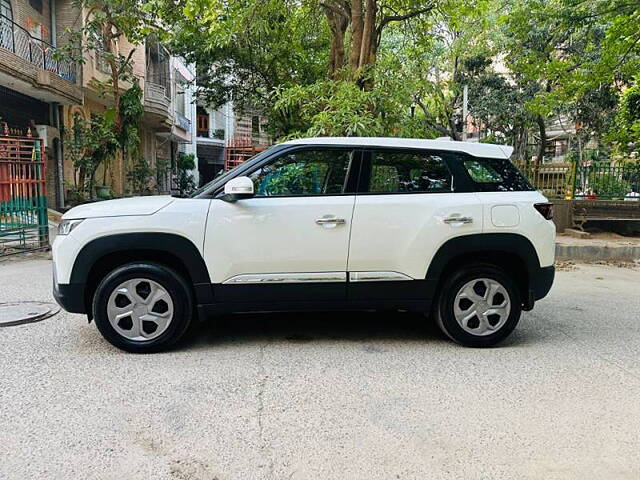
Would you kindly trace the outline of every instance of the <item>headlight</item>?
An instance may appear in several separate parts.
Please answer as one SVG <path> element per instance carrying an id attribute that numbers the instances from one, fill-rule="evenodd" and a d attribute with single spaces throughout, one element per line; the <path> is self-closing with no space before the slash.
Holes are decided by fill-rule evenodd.
<path id="1" fill-rule="evenodd" d="M 67 235 L 85 219 L 73 219 L 71 220 L 62 220 L 58 227 L 58 235 Z"/>

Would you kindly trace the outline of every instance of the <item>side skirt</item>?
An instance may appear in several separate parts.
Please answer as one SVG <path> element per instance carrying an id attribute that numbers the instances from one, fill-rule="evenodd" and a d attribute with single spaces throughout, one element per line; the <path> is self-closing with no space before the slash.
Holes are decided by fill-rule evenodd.
<path id="1" fill-rule="evenodd" d="M 406 310 L 420 312 L 429 312 L 435 291 L 435 282 L 424 280 L 412 280 L 408 281 L 389 281 L 314 283 L 256 284 L 241 285 L 225 284 L 212 284 L 213 302 L 197 305 L 200 319 L 215 315 L 251 312 L 363 310 Z"/>

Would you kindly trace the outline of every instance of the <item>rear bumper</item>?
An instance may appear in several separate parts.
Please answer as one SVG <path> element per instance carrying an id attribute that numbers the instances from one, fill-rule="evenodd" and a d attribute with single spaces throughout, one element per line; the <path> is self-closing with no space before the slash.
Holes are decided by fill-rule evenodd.
<path id="1" fill-rule="evenodd" d="M 58 284 L 54 266 L 53 277 L 53 296 L 57 303 L 67 312 L 83 314 L 87 313 L 84 298 L 84 284 Z"/>
<path id="2" fill-rule="evenodd" d="M 552 287 L 555 275 L 555 267 L 553 266 L 538 268 L 532 273 L 529 280 L 529 288 L 527 297 L 523 304 L 523 309 L 526 311 L 533 309 L 535 302 L 545 297 Z"/>
<path id="3" fill-rule="evenodd" d="M 549 292 L 553 284 L 555 273 L 555 268 L 552 264 L 551 266 L 538 269 L 531 280 L 530 287 L 533 291 L 535 300 L 539 300 L 545 297 Z"/>

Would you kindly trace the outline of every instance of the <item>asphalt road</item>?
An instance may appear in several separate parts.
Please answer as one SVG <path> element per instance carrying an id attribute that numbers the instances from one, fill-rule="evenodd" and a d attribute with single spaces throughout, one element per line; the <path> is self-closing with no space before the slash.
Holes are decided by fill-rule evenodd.
<path id="1" fill-rule="evenodd" d="M 0 480 L 49 479 L 170 479 L 174 480 L 279 479 L 635 479 L 640 478 L 640 269 L 581 266 L 560 272 L 551 295 L 523 317 L 517 330 L 500 349 L 469 350 L 452 344 L 417 315 L 395 313 L 253 315 L 222 318 L 217 327 L 204 326 L 197 338 L 170 353 L 141 356 L 122 353 L 103 341 L 95 327 L 80 316 L 63 313 L 39 323 L 0 329 Z M 27 300 L 50 301 L 50 266 L 47 260 L 0 263 L 0 302 Z"/>

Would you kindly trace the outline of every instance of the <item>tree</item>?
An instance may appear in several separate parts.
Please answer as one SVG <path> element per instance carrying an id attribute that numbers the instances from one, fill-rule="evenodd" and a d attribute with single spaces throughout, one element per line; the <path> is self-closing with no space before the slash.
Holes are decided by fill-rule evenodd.
<path id="1" fill-rule="evenodd" d="M 623 70 L 615 71 L 629 60 L 628 54 L 635 49 L 640 36 L 634 31 L 634 41 L 613 39 L 612 34 L 620 23 L 619 13 L 629 10 L 629 4 L 618 1 L 612 3 L 599 0 L 555 0 L 544 2 L 537 0 L 520 0 L 503 17 L 506 57 L 509 68 L 524 83 L 537 91 L 526 105 L 538 124 L 538 158 L 543 159 L 547 144 L 546 121 L 552 115 L 562 113 L 579 126 L 590 126 L 593 135 L 598 136 L 611 120 L 613 98 L 618 94 L 615 90 L 616 80 Z"/>
<path id="2" fill-rule="evenodd" d="M 195 156 L 192 154 L 179 153 L 176 164 L 177 174 L 177 184 L 180 196 L 184 196 L 190 194 L 195 190 L 196 184 L 193 175 L 193 171 L 196 167 Z"/>
<path id="3" fill-rule="evenodd" d="M 350 77 L 361 86 L 370 86 L 372 77 L 367 75 L 371 68 L 375 65 L 379 48 L 381 44 L 383 31 L 394 22 L 404 22 L 416 17 L 432 12 L 436 7 L 436 1 L 392 0 L 320 0 L 319 4 L 323 9 L 329 25 L 331 34 L 331 47 L 329 55 L 329 76 L 334 79 L 346 65 L 348 67 Z M 346 32 L 350 26 L 350 35 L 346 38 Z M 348 63 L 344 52 L 348 51 Z"/>
<path id="4" fill-rule="evenodd" d="M 413 19 L 432 10 L 435 4 L 414 0 L 311 0 L 304 2 L 293 0 L 240 1 L 228 2 L 221 0 L 159 0 L 163 6 L 159 11 L 166 22 L 175 25 L 176 36 L 172 44 L 176 52 L 198 65 L 198 85 L 200 98 L 213 107 L 232 99 L 236 108 L 258 107 L 268 112 L 270 131 L 276 138 L 310 129 L 309 119 L 313 116 L 307 107 L 302 113 L 293 98 L 301 98 L 302 90 L 333 92 L 355 91 L 348 85 L 340 86 L 336 82 L 351 82 L 361 89 L 373 89 L 373 73 L 383 32 L 388 26 Z M 269 108 L 273 98 L 284 100 L 279 105 L 287 108 Z M 362 129 L 346 127 L 342 133 Z M 363 109 L 375 110 L 370 104 Z M 325 103 L 313 102 L 321 108 Z M 361 113 L 352 112 L 357 118 Z"/>
<path id="5" fill-rule="evenodd" d="M 78 9 L 83 16 L 82 27 L 78 29 L 67 29 L 67 41 L 57 50 L 56 55 L 81 64 L 86 61 L 85 53 L 91 53 L 108 66 L 109 76 L 106 81 L 92 80 L 92 86 L 102 95 L 111 101 L 112 105 L 101 118 L 92 118 L 90 130 L 102 132 L 99 136 L 83 136 L 91 144 L 82 149 L 88 157 L 86 161 L 93 166 L 90 176 L 88 195 L 91 195 L 95 177 L 95 170 L 100 164 L 104 165 L 104 183 L 106 180 L 108 163 L 119 149 L 124 158 L 136 153 L 139 145 L 139 123 L 143 114 L 142 91 L 133 73 L 133 56 L 137 48 L 142 45 L 147 37 L 157 30 L 157 18 L 152 12 L 151 3 L 134 0 L 73 0 L 73 6 Z"/>
<path id="6" fill-rule="evenodd" d="M 113 114 L 108 113 L 103 116 L 93 115 L 90 120 L 86 121 L 77 115 L 72 126 L 65 139 L 65 149 L 74 166 L 74 188 L 82 201 L 92 196 L 95 183 L 95 178 L 98 167 L 110 158 L 116 151 L 118 147 L 118 141 L 113 126 L 114 119 Z"/>
<path id="7" fill-rule="evenodd" d="M 269 0 L 261 1 L 239 0 L 232 2 L 220 0 L 158 0 L 160 5 L 158 12 L 166 23 L 172 25 L 174 34 L 169 43 L 171 50 L 197 66 L 198 97 L 213 108 L 232 100 L 238 110 L 264 105 L 270 94 L 274 89 L 283 85 L 309 85 L 325 75 L 329 38 L 328 31 L 317 8 L 294 0 Z"/>
<path id="8" fill-rule="evenodd" d="M 618 152 L 624 154 L 640 150 L 640 81 L 636 84 L 624 91 L 620 99 L 620 108 L 616 116 L 614 124 L 609 133 L 608 138 L 615 146 Z"/>
<path id="9" fill-rule="evenodd" d="M 79 64 L 86 61 L 84 53 L 91 53 L 102 59 L 109 67 L 109 79 L 103 82 L 95 80 L 93 86 L 105 95 L 110 94 L 115 114 L 115 126 L 119 133 L 122 128 L 122 119 L 120 113 L 120 99 L 124 91 L 123 83 L 133 84 L 135 79 L 132 68 L 133 56 L 138 46 L 142 45 L 147 37 L 157 29 L 157 19 L 151 12 L 151 3 L 137 0 L 73 0 L 73 6 L 79 10 L 83 16 L 82 28 L 76 29 L 68 29 L 66 33 L 68 40 L 56 53 L 61 57 L 68 58 Z"/>

